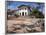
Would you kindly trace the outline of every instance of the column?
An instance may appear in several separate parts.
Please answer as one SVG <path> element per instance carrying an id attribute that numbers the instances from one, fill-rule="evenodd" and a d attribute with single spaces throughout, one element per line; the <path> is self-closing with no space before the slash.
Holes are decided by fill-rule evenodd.
<path id="1" fill-rule="evenodd" d="M 28 17 L 28 13 L 27 11 L 27 15 Z"/>
<path id="2" fill-rule="evenodd" d="M 21 15 L 22 17 L 22 13 L 21 11 Z"/>
<path id="3" fill-rule="evenodd" d="M 25 17 L 25 13 L 24 11 L 24 15 Z"/>

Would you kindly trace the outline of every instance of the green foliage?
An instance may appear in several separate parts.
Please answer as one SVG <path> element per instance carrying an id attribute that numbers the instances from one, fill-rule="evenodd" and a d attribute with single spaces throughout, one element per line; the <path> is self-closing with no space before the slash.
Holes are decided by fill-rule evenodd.
<path id="1" fill-rule="evenodd" d="M 31 13 L 33 15 L 37 18 L 44 18 L 44 15 L 41 13 L 43 12 L 41 12 L 37 9 L 33 9 Z"/>
<path id="2" fill-rule="evenodd" d="M 18 14 L 14 14 L 14 16 L 19 17 L 19 15 Z"/>

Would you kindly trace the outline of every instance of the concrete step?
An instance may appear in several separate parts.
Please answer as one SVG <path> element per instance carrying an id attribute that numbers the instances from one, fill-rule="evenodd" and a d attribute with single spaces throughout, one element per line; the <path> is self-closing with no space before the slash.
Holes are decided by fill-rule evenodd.
<path id="1" fill-rule="evenodd" d="M 20 16 L 20 18 L 30 18 L 30 16 Z"/>

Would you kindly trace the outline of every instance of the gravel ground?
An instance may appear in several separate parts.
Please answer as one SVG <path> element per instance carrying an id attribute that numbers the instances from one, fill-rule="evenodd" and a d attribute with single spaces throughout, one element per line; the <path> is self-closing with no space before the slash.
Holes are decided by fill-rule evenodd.
<path id="1" fill-rule="evenodd" d="M 37 18 L 39 19 L 33 18 L 21 18 L 23 17 L 15 18 L 16 17 L 9 19 L 7 25 L 8 26 L 7 33 L 26 33 L 39 32 L 44 32 L 44 19 L 41 19 Z"/>

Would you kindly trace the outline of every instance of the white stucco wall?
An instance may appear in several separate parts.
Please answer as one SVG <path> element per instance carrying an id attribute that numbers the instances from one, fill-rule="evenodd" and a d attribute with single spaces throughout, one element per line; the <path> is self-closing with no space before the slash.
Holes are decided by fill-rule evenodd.
<path id="1" fill-rule="evenodd" d="M 30 14 L 30 10 L 28 8 L 24 9 L 26 8 L 18 10 L 15 12 L 15 13 L 21 16 L 22 16 L 23 16 L 22 14 L 24 11 L 24 16 L 29 16 L 28 15 Z M 19 14 L 21 13 L 21 15 Z M 25 15 L 25 13 L 26 13 L 26 14 Z"/>
<path id="2" fill-rule="evenodd" d="M 25 13 L 25 11 L 27 16 L 28 14 L 28 10 L 27 9 L 25 10 L 26 9 L 21 9 L 20 11 L 19 9 L 19 14 L 20 16 L 20 12 L 22 17 L 22 12 L 24 12 Z M 24 14 L 24 15 L 25 15 L 26 14 Z"/>

